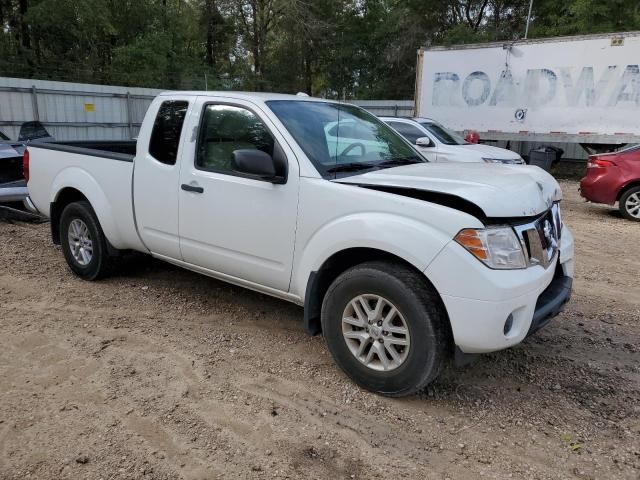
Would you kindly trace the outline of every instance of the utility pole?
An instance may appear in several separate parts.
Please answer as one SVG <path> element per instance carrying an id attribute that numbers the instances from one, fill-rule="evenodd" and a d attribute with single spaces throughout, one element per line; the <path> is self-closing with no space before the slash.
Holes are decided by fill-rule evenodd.
<path id="1" fill-rule="evenodd" d="M 531 15 L 532 12 L 533 0 L 530 0 L 530 2 L 527 19 L 526 24 L 524 39 L 527 39 Z"/>

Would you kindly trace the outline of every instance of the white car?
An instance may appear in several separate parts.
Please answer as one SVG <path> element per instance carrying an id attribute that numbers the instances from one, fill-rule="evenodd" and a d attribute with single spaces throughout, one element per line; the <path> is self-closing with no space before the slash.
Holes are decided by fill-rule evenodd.
<path id="1" fill-rule="evenodd" d="M 457 162 L 503 164 L 521 164 L 525 163 L 520 155 L 510 150 L 481 144 L 472 144 L 467 142 L 457 133 L 448 129 L 434 120 L 426 118 L 415 118 L 381 117 L 382 120 L 396 130 L 415 146 L 430 162 Z"/>
<path id="2" fill-rule="evenodd" d="M 329 101 L 285 95 L 226 92 L 174 92 L 159 95 L 148 108 L 137 142 L 30 145 L 24 159 L 29 193 L 37 209 L 50 218 L 53 242 L 59 244 L 71 271 L 89 281 L 114 273 L 117 257 L 126 250 L 143 252 L 176 265 L 304 306 L 304 327 L 309 334 L 322 333 L 336 362 L 357 384 L 381 394 L 397 396 L 413 393 L 433 380 L 449 358 L 504 349 L 517 344 L 558 314 L 570 297 L 574 267 L 573 238 L 560 216 L 561 189 L 555 179 L 536 167 L 428 163 L 403 137 L 372 115 L 357 107 Z"/>

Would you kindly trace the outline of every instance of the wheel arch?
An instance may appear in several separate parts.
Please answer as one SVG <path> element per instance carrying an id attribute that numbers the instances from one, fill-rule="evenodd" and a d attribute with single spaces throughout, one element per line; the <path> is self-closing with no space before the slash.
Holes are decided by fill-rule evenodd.
<path id="1" fill-rule="evenodd" d="M 447 318 L 447 329 L 451 329 L 445 306 L 437 290 L 425 275 L 414 265 L 405 259 L 399 256 L 381 249 L 366 247 L 353 247 L 336 252 L 324 261 L 320 268 L 310 273 L 307 283 L 304 301 L 304 328 L 306 333 L 310 335 L 316 335 L 322 332 L 321 321 L 321 310 L 324 297 L 329 287 L 338 276 L 350 268 L 363 263 L 373 261 L 384 261 L 403 265 L 417 273 L 431 287 L 440 300 L 440 305 Z"/>
<path id="2" fill-rule="evenodd" d="M 50 214 L 53 242 L 60 242 L 59 221 L 61 213 L 68 204 L 77 201 L 87 201 L 95 213 L 108 243 L 118 248 L 123 248 L 124 242 L 108 197 L 94 177 L 86 171 L 76 167 L 71 167 L 61 171 L 54 180 L 52 184 L 50 200 Z"/>
<path id="3" fill-rule="evenodd" d="M 60 232 L 60 218 L 65 207 L 72 203 L 82 201 L 86 201 L 90 203 L 86 196 L 80 191 L 72 187 L 66 187 L 59 191 L 55 198 L 51 203 L 50 210 L 50 225 L 53 244 L 60 245 L 61 241 Z"/>
<path id="4" fill-rule="evenodd" d="M 627 183 L 619 189 L 619 190 L 616 197 L 616 201 L 619 201 L 624 194 L 630 189 L 636 187 L 640 187 L 640 179 L 634 179 Z"/>

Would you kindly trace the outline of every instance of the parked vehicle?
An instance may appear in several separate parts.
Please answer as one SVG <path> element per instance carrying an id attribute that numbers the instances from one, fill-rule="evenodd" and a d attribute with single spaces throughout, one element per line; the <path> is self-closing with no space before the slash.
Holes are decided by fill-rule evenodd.
<path id="1" fill-rule="evenodd" d="M 13 142 L 4 134 L 0 131 L 0 204 L 15 203 L 24 203 L 29 209 L 27 188 L 23 175 L 23 155 L 26 143 L 33 141 L 49 141 L 53 139 L 40 122 L 25 122 L 21 127 L 17 140 Z"/>
<path id="2" fill-rule="evenodd" d="M 564 143 L 579 143 L 590 152 L 609 151 L 629 143 L 640 143 L 640 124 L 637 120 L 638 105 L 637 98 L 638 52 L 640 48 L 640 31 L 474 44 L 423 48 L 418 51 L 415 102 L 415 115 L 435 117 L 453 130 L 476 129 L 483 141 L 512 141 Z"/>
<path id="3" fill-rule="evenodd" d="M 430 164 L 408 142 L 374 116 L 357 107 L 329 101 L 285 95 L 224 92 L 173 92 L 157 96 L 146 113 L 137 142 L 127 153 L 55 143 L 30 146 L 24 160 L 30 194 L 36 207 L 51 220 L 53 241 L 60 245 L 70 269 L 82 278 L 93 281 L 111 272 L 116 255 L 123 250 L 141 251 L 188 269 L 303 305 L 305 330 L 312 335 L 322 332 L 334 359 L 355 382 L 372 391 L 391 396 L 407 395 L 431 383 L 454 350 L 460 355 L 495 351 L 517 344 L 560 312 L 570 295 L 574 268 L 572 235 L 562 222 L 560 212 L 561 191 L 557 182 L 541 169 L 526 166 Z"/>
<path id="4" fill-rule="evenodd" d="M 429 118 L 415 118 L 381 117 L 383 121 L 393 128 L 410 142 L 431 162 L 461 162 L 501 164 L 521 164 L 525 163 L 520 155 L 509 150 L 477 143 L 469 143 L 462 136 Z"/>
<path id="5" fill-rule="evenodd" d="M 22 161 L 23 145 L 10 142 L 9 138 L 2 134 L 0 138 L 2 138 L 2 142 L 0 142 L 0 203 L 22 202 L 27 197 L 27 189 L 22 174 Z"/>
<path id="6" fill-rule="evenodd" d="M 587 166 L 586 173 L 580 184 L 580 193 L 587 200 L 593 202 L 614 205 L 617 201 L 622 215 L 629 220 L 640 221 L 640 144 L 615 153 L 594 155 L 590 156 Z"/>

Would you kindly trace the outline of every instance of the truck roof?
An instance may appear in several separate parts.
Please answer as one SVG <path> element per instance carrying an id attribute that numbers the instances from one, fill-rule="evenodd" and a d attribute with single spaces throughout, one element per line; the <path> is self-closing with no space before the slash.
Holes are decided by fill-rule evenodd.
<path id="1" fill-rule="evenodd" d="M 232 97 L 249 100 L 257 100 L 265 102 L 271 100 L 312 101 L 338 103 L 337 101 L 309 96 L 301 93 L 295 95 L 289 94 L 262 92 L 230 91 L 167 91 L 159 93 L 159 96 L 172 96 L 176 94 L 190 96 L 217 96 Z"/>

